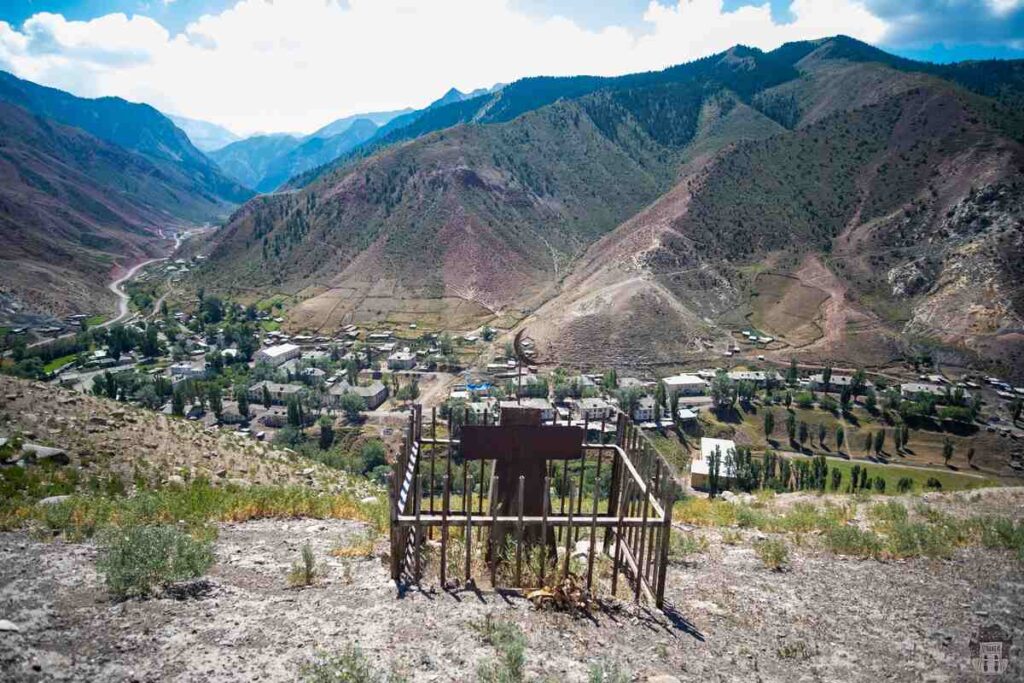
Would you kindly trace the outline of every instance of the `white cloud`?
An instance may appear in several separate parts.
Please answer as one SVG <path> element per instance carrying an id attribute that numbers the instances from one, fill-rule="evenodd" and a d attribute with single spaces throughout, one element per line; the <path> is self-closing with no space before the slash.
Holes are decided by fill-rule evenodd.
<path id="1" fill-rule="evenodd" d="M 341 115 L 362 111 L 425 104 L 451 86 L 470 89 L 531 75 L 617 74 L 662 68 L 721 50 L 738 43 L 770 49 L 786 41 L 843 33 L 876 43 L 885 35 L 886 24 L 866 10 L 859 0 L 793 0 L 790 23 L 774 23 L 767 3 L 726 12 L 720 0 L 651 1 L 644 16 L 649 28 L 640 36 L 620 26 L 588 31 L 565 17 L 534 18 L 515 10 L 509 0 L 439 0 L 429 3 L 398 0 L 242 0 L 220 14 L 203 16 L 174 37 L 150 17 L 111 14 L 86 22 L 68 21 L 59 15 L 39 14 L 26 21 L 20 31 L 0 21 L 0 63 L 21 76 L 86 96 L 113 95 L 151 103 L 164 110 L 219 123 L 243 133 L 259 130 L 310 130 Z"/>

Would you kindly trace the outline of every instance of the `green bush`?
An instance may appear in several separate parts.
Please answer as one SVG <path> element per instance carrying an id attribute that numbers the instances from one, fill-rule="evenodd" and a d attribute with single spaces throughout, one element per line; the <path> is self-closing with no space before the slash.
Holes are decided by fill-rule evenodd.
<path id="1" fill-rule="evenodd" d="M 479 668 L 477 680 L 483 683 L 518 683 L 524 680 L 526 639 L 518 625 L 508 621 L 494 619 L 489 612 L 477 628 L 484 642 L 494 647 L 498 655 L 496 660 L 482 662 Z"/>
<path id="2" fill-rule="evenodd" d="M 322 652 L 315 655 L 314 659 L 300 669 L 301 680 L 307 683 L 397 683 L 403 679 L 393 674 L 385 676 L 375 669 L 358 646 L 348 645 L 341 652 L 333 654 Z"/>
<path id="3" fill-rule="evenodd" d="M 96 567 L 103 574 L 109 590 L 118 598 L 150 595 L 155 589 L 164 587 L 175 582 L 200 577 L 214 563 L 214 556 L 211 542 L 198 540 L 173 526 L 132 526 L 106 531 L 100 538 L 101 553 Z"/>
<path id="4" fill-rule="evenodd" d="M 312 585 L 316 580 L 320 572 L 316 564 L 314 554 L 310 545 L 307 543 L 302 546 L 301 553 L 301 561 L 296 561 L 292 566 L 288 574 L 288 584 L 292 587 L 303 587 Z"/>
<path id="5" fill-rule="evenodd" d="M 827 530 L 824 536 L 826 544 L 833 553 L 857 557 L 876 557 L 881 554 L 882 546 L 881 540 L 874 532 L 861 530 L 855 526 L 849 525 L 839 525 Z"/>
<path id="6" fill-rule="evenodd" d="M 768 539 L 759 543 L 755 546 L 755 550 L 765 567 L 773 571 L 781 571 L 788 565 L 789 559 L 788 549 L 785 543 L 778 539 Z"/>

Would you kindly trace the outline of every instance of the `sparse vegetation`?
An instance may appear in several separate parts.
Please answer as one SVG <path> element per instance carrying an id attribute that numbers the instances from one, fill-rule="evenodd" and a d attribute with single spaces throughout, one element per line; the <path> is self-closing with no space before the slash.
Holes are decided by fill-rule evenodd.
<path id="1" fill-rule="evenodd" d="M 494 618 L 489 612 L 475 627 L 484 643 L 493 647 L 496 652 L 496 658 L 483 662 L 478 669 L 478 680 L 482 683 L 519 683 L 524 680 L 526 639 L 520 627 L 512 622 Z"/>
<path id="2" fill-rule="evenodd" d="M 789 562 L 789 553 L 785 542 L 779 539 L 765 539 L 755 545 L 755 550 L 765 567 L 773 571 L 781 571 L 786 568 Z"/>
<path id="3" fill-rule="evenodd" d="M 155 590 L 176 582 L 201 576 L 214 562 L 212 543 L 208 540 L 198 539 L 171 525 L 133 525 L 125 527 L 107 530 L 99 539 L 100 555 L 97 561 L 97 567 L 111 593 L 119 598 L 148 596 Z"/>
<path id="4" fill-rule="evenodd" d="M 287 577 L 289 586 L 294 587 L 308 587 L 315 583 L 322 571 L 317 565 L 313 551 L 310 545 L 307 543 L 301 547 L 301 559 L 293 563 Z"/>
<path id="5" fill-rule="evenodd" d="M 369 660 L 358 645 L 349 645 L 337 653 L 318 652 L 311 661 L 303 666 L 300 671 L 300 679 L 305 683 L 402 683 L 405 679 L 393 673 L 385 674 L 378 671 Z"/>

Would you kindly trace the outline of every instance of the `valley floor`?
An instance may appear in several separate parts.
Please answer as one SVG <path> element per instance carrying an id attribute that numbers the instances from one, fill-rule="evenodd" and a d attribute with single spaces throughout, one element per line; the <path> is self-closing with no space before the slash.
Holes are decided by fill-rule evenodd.
<path id="1" fill-rule="evenodd" d="M 787 572 L 768 572 L 750 547 L 751 531 L 738 545 L 724 544 L 718 529 L 703 530 L 710 546 L 690 563 L 672 565 L 667 595 L 679 612 L 674 621 L 626 606 L 586 618 L 534 610 L 525 600 L 462 592 L 457 595 L 411 592 L 399 599 L 380 558 L 344 559 L 329 556 L 331 548 L 360 542 L 366 532 L 360 523 L 334 520 L 265 520 L 222 525 L 216 547 L 217 563 L 208 577 L 177 596 L 112 603 L 95 571 L 95 546 L 38 541 L 24 533 L 0 533 L 0 616 L 20 629 L 0 632 L 0 679 L 7 681 L 292 681 L 316 650 L 336 651 L 354 642 L 384 671 L 390 662 L 412 681 L 474 681 L 479 664 L 496 656 L 475 627 L 489 614 L 516 622 L 525 631 L 527 680 L 586 681 L 592 662 L 616 662 L 639 682 L 668 674 L 680 680 L 772 681 L 991 680 L 971 671 L 969 640 L 979 626 L 999 624 L 1017 640 L 1006 680 L 1019 680 L 1024 666 L 1024 574 L 1020 560 L 1006 552 L 974 548 L 959 549 L 951 559 L 890 562 L 846 559 L 798 547 Z M 313 588 L 289 589 L 284 576 L 307 540 L 325 565 L 325 579 Z"/>

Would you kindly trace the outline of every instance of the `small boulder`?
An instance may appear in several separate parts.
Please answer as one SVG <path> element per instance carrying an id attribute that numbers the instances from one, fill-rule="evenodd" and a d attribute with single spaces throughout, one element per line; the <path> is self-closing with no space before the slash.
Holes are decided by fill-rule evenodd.
<path id="1" fill-rule="evenodd" d="M 49 506 L 58 505 L 70 500 L 71 496 L 69 495 L 57 495 L 44 498 L 37 501 L 37 505 L 42 506 Z"/>
<path id="2" fill-rule="evenodd" d="M 360 503 L 365 504 L 372 504 L 377 502 L 377 498 L 374 496 L 367 496 L 360 499 Z"/>
<path id="3" fill-rule="evenodd" d="M 17 625 L 12 622 L 8 620 L 0 620 L 0 632 L 7 632 L 20 633 L 20 629 Z"/>
<path id="4" fill-rule="evenodd" d="M 244 479 L 238 478 L 230 478 L 227 482 L 228 484 L 239 488 L 246 489 L 250 487 L 250 482 Z"/>
<path id="5" fill-rule="evenodd" d="M 666 674 L 658 674 L 647 678 L 647 683 L 680 683 L 679 679 L 674 676 Z"/>
<path id="6" fill-rule="evenodd" d="M 178 486 L 184 486 L 185 482 L 184 478 L 179 475 L 169 475 L 165 481 L 165 485 Z"/>

